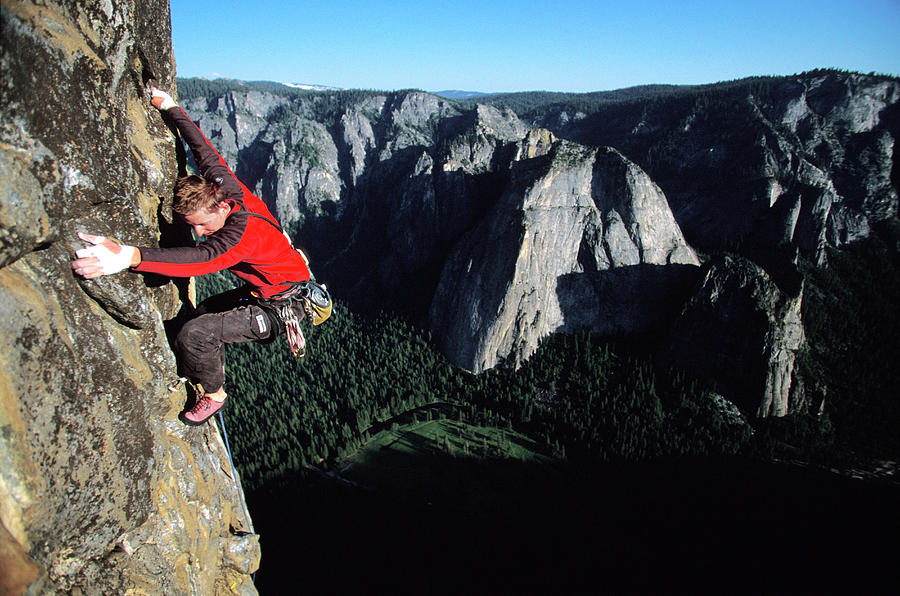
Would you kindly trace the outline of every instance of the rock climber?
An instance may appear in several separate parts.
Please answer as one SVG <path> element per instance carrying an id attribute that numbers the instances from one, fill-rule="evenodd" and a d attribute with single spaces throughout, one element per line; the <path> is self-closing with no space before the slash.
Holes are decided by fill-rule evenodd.
<path id="1" fill-rule="evenodd" d="M 185 408 L 180 417 L 187 424 L 200 425 L 222 408 L 226 401 L 223 344 L 273 339 L 284 324 L 293 354 L 304 348 L 296 317 L 290 322 L 292 309 L 280 307 L 278 303 L 293 304 L 290 298 L 312 277 L 304 255 L 294 248 L 262 200 L 253 194 L 236 177 L 197 126 L 167 93 L 151 87 L 151 102 L 168 122 L 174 125 L 191 150 L 200 173 L 179 178 L 175 184 L 173 210 L 192 230 L 198 241 L 194 247 L 156 248 L 127 246 L 105 237 L 78 232 L 79 237 L 89 245 L 77 251 L 72 266 L 77 274 L 90 279 L 119 272 L 129 268 L 133 271 L 160 274 L 172 277 L 192 277 L 227 269 L 247 284 L 242 288 L 211 297 L 199 305 L 193 316 L 178 332 L 176 346 L 181 374 L 198 388 L 194 406 Z M 327 313 L 312 313 L 307 302 L 306 313 L 316 325 L 330 313 L 330 298 Z"/>

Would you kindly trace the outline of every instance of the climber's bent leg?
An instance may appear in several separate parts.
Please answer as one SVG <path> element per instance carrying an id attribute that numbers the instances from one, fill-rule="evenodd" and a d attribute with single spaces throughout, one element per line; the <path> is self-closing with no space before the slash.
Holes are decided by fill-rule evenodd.
<path id="1" fill-rule="evenodd" d="M 250 304 L 222 312 L 210 312 L 196 317 L 186 323 L 178 334 L 177 345 L 180 366 L 183 375 L 195 383 L 202 385 L 205 391 L 217 392 L 222 389 L 224 383 L 223 352 L 224 344 L 264 340 L 269 338 L 273 333 L 273 322 L 267 312 L 255 304 Z"/>

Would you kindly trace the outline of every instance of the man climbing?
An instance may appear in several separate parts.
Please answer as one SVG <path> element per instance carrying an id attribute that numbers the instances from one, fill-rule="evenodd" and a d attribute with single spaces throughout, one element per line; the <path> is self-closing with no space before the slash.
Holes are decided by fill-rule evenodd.
<path id="1" fill-rule="evenodd" d="M 297 292 L 309 293 L 306 283 L 312 277 L 304 256 L 294 248 L 261 199 L 253 195 L 235 176 L 196 125 L 167 93 L 151 87 L 151 102 L 178 131 L 190 148 L 201 175 L 182 176 L 176 183 L 173 210 L 193 231 L 198 241 L 194 247 L 158 248 L 125 246 L 105 237 L 79 233 L 79 237 L 90 245 L 78 251 L 72 265 L 76 273 L 89 279 L 118 272 L 130 267 L 134 271 L 160 274 L 175 277 L 192 277 L 227 269 L 247 283 L 244 287 L 209 298 L 198 307 L 194 317 L 184 325 L 178 334 L 176 347 L 182 374 L 200 388 L 194 405 L 182 413 L 182 420 L 191 425 L 201 424 L 218 411 L 225 402 L 223 352 L 224 344 L 272 339 L 282 324 L 286 327 L 289 345 L 296 356 L 304 347 L 294 308 Z M 302 307 L 316 325 L 330 314 L 330 299 L 326 312 L 312 311 L 308 300 Z"/>

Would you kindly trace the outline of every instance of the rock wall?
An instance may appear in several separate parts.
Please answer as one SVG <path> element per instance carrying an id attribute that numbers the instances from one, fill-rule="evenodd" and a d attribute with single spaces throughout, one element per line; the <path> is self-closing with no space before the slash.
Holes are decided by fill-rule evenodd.
<path id="1" fill-rule="evenodd" d="M 706 251 L 739 250 L 747 244 L 768 246 L 787 241 L 822 262 L 825 244 L 838 247 L 868 235 L 873 224 L 898 215 L 896 145 L 900 130 L 900 82 L 897 78 L 822 71 L 781 78 L 740 81 L 692 89 L 647 101 L 638 109 L 626 103 L 593 114 L 572 116 L 553 107 L 536 117 L 536 121 L 563 138 L 589 144 L 612 145 L 641 166 L 666 193 L 678 221 L 692 245 Z"/>
<path id="2" fill-rule="evenodd" d="M 174 89 L 174 71 L 168 2 L 155 0 L 115 3 L 100 0 L 81 2 L 3 2 L 2 13 L 3 52 L 0 73 L 0 323 L 5 340 L 0 364 L 0 592 L 13 594 L 120 593 L 211 594 L 255 593 L 249 574 L 259 565 L 259 544 L 243 511 L 224 447 L 214 424 L 188 429 L 175 418 L 186 398 L 184 391 L 169 392 L 165 385 L 175 377 L 175 362 L 166 336 L 185 307 L 188 290 L 157 278 L 124 273 L 93 281 L 77 280 L 70 269 L 79 231 L 111 235 L 129 244 L 152 245 L 169 233 L 171 190 L 177 174 L 174 138 L 149 103 L 147 82 Z"/>
<path id="3" fill-rule="evenodd" d="M 342 102 L 339 108 L 323 111 L 322 106 L 341 102 L 333 96 L 310 94 L 291 97 L 240 88 L 218 96 L 193 98 L 184 104 L 203 129 L 238 165 L 238 173 L 272 205 L 283 221 L 300 229 L 299 243 L 312 248 L 313 268 L 340 297 L 357 305 L 405 311 L 428 327 L 451 363 L 478 373 L 503 363 L 516 366 L 532 354 L 541 340 L 551 333 L 587 330 L 614 336 L 666 337 L 701 279 L 700 260 L 683 233 L 665 192 L 635 163 L 611 147 L 592 147 L 559 139 L 550 130 L 528 126 L 512 111 L 483 105 L 464 108 L 423 92 L 372 94 Z M 762 385 L 754 384 L 757 400 L 743 400 L 746 413 L 784 414 L 784 408 L 759 407 L 763 401 L 786 405 L 793 386 L 792 356 L 772 360 L 766 338 L 751 321 L 746 328 L 724 326 L 724 319 L 715 316 L 720 331 L 746 335 L 755 348 L 742 353 L 757 367 L 780 361 Z M 803 204 L 780 201 L 785 217 L 769 222 L 769 240 L 760 243 L 763 256 L 773 247 L 780 248 L 771 265 L 780 283 L 798 285 L 792 250 Z M 739 284 L 729 284 L 734 301 L 749 289 Z M 816 183 L 816 168 L 804 168 L 801 179 Z M 826 196 L 817 208 L 822 217 L 831 209 Z M 780 333 L 777 321 L 769 330 Z M 688 353 L 694 344 L 681 344 Z"/>
<path id="4" fill-rule="evenodd" d="M 431 308 L 431 327 L 451 362 L 479 373 L 505 360 L 516 366 L 530 356 L 543 338 L 555 332 L 587 329 L 604 334 L 643 333 L 675 312 L 664 303 L 679 304 L 686 294 L 685 281 L 700 264 L 693 250 L 686 243 L 660 190 L 642 171 L 613 149 L 591 149 L 554 139 L 536 130 L 523 142 L 516 162 L 505 194 L 490 213 L 451 252 Z M 540 145 L 541 156 L 530 142 L 539 135 L 550 141 Z"/>
<path id="5" fill-rule="evenodd" d="M 759 417 L 783 416 L 789 412 L 792 396 L 799 400 L 802 384 L 796 382 L 794 366 L 798 352 L 804 347 L 805 335 L 801 317 L 803 285 L 793 292 L 785 291 L 758 265 L 742 257 L 724 256 L 705 266 L 702 278 L 693 294 L 684 304 L 671 329 L 664 353 L 665 362 L 690 371 L 706 381 L 741 407 L 743 411 Z"/>

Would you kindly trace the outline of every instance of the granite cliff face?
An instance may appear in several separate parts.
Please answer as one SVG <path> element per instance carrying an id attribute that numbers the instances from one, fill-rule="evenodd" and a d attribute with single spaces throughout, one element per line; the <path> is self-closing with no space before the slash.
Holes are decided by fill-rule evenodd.
<path id="1" fill-rule="evenodd" d="M 694 88 L 638 104 L 625 104 L 592 114 L 571 114 L 551 108 L 536 117 L 536 121 L 562 137 L 584 143 L 613 145 L 640 165 L 664 190 L 689 241 L 704 250 L 739 250 L 751 246 L 791 245 L 822 262 L 824 245 L 839 246 L 867 236 L 873 224 L 898 215 L 898 200 L 894 149 L 900 130 L 900 81 L 892 78 L 824 71 L 791 77 L 733 82 L 729 85 Z"/>
<path id="2" fill-rule="evenodd" d="M 637 167 L 611 148 L 595 150 L 556 140 L 545 132 L 533 131 L 522 144 L 518 155 L 530 158 L 513 163 L 509 186 L 491 211 L 453 248 L 444 269 L 430 313 L 432 328 L 449 357 L 459 365 L 479 372 L 494 367 L 504 358 L 517 365 L 532 354 L 540 339 L 554 332 L 587 329 L 609 334 L 643 332 L 671 313 L 663 300 L 668 293 L 684 294 L 683 277 L 700 264 L 692 249 L 687 246 L 659 188 Z M 532 141 L 537 137 L 546 141 L 535 146 Z"/>
<path id="3" fill-rule="evenodd" d="M 708 264 L 698 288 L 686 303 L 671 330 L 666 349 L 668 361 L 705 378 L 715 380 L 718 389 L 746 411 L 759 417 L 782 416 L 788 413 L 792 397 L 799 389 L 793 378 L 796 355 L 804 344 L 805 336 L 801 317 L 802 291 L 792 294 L 781 289 L 761 267 L 745 259 L 727 255 Z"/>
<path id="4" fill-rule="evenodd" d="M 664 191 L 689 244 L 711 254 L 729 253 L 730 258 L 713 260 L 705 278 L 674 324 L 663 351 L 671 362 L 688 367 L 715 386 L 729 386 L 730 396 L 750 413 L 781 416 L 803 400 L 802 382 L 798 382 L 792 361 L 804 343 L 801 316 L 804 284 L 796 265 L 798 255 L 826 267 L 826 247 L 840 248 L 870 235 L 875 226 L 897 218 L 899 178 L 895 150 L 900 131 L 900 81 L 894 77 L 819 71 L 791 77 L 742 81 L 674 92 L 642 103 L 625 103 L 591 114 L 573 114 L 551 108 L 535 116 L 534 121 L 565 138 L 585 143 L 612 145 L 639 164 Z"/>
<path id="5" fill-rule="evenodd" d="M 680 341 L 679 363 L 701 362 L 723 332 L 746 338 L 747 346 L 732 354 L 758 373 L 743 375 L 756 397 L 741 397 L 746 413 L 782 416 L 799 387 L 792 361 L 804 338 L 799 315 L 804 285 L 795 265 L 798 251 L 822 263 L 826 244 L 838 247 L 866 235 L 873 224 L 898 213 L 892 150 L 898 129 L 897 80 L 837 73 L 813 73 L 754 86 L 746 81 L 720 85 L 711 96 L 703 87 L 666 98 L 616 104 L 592 114 L 567 113 L 551 106 L 522 118 L 510 110 L 486 105 L 463 105 L 421 92 L 278 94 L 245 86 L 184 101 L 187 110 L 238 165 L 238 171 L 300 236 L 313 258 L 313 266 L 341 296 L 360 306 L 404 310 L 428 328 L 453 363 L 473 371 L 524 361 L 547 334 L 588 329 L 604 334 L 664 338 L 659 354 L 672 354 L 673 330 L 690 328 L 692 342 Z M 719 382 L 730 370 L 694 367 L 716 389 L 741 383 Z M 729 251 L 733 256 L 703 269 L 696 248 L 709 256 Z M 707 323 L 696 329 L 688 324 L 708 302 Z M 726 314 L 735 303 L 746 303 L 737 322 Z"/>
<path id="6" fill-rule="evenodd" d="M 214 425 L 188 429 L 176 417 L 185 400 L 184 390 L 170 394 L 165 385 L 175 377 L 175 362 L 166 336 L 183 307 L 188 288 L 126 273 L 94 281 L 77 280 L 70 269 L 79 230 L 114 236 L 130 244 L 154 244 L 172 221 L 167 209 L 177 171 L 174 139 L 149 102 L 145 85 L 152 78 L 160 87 L 174 87 L 168 2 L 142 0 L 133 3 L 87 2 L 4 2 L 2 10 L 3 51 L 0 73 L 0 324 L 5 341 L 0 367 L 0 592 L 12 594 L 88 593 L 93 594 L 156 593 L 179 594 L 256 593 L 249 575 L 259 563 L 259 545 L 243 512 L 222 441 Z"/>

